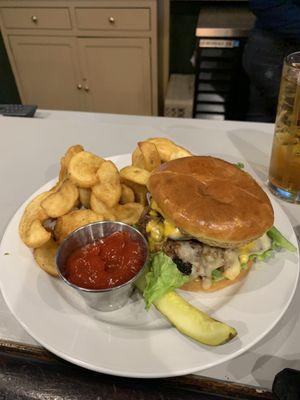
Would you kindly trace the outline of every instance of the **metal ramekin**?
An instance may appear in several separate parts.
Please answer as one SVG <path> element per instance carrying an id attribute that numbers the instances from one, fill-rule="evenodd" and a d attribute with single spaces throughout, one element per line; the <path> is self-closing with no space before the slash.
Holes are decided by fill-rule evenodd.
<path id="1" fill-rule="evenodd" d="M 132 291 L 136 280 L 142 272 L 146 263 L 148 256 L 148 247 L 147 242 L 143 235 L 136 229 L 131 226 L 120 222 L 104 221 L 91 223 L 77 229 L 66 237 L 59 247 L 56 256 L 56 263 L 58 272 L 63 281 L 81 294 L 89 306 L 100 311 L 112 311 L 121 308 L 127 303 Z M 126 231 L 130 233 L 131 237 L 138 241 L 144 250 L 145 258 L 143 265 L 139 272 L 130 280 L 121 285 L 112 288 L 95 290 L 80 287 L 69 282 L 64 275 L 64 267 L 69 256 L 77 249 L 81 247 L 94 242 L 117 231 Z"/>

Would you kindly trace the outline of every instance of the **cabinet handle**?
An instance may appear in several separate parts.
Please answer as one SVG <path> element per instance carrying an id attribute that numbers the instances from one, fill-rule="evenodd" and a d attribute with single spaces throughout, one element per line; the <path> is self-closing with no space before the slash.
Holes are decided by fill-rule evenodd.
<path id="1" fill-rule="evenodd" d="M 38 19 L 37 16 L 32 16 L 31 18 L 32 22 L 37 23 L 38 23 Z"/>
<path id="2" fill-rule="evenodd" d="M 82 89 L 82 84 L 77 84 L 77 89 L 80 90 Z"/>
<path id="3" fill-rule="evenodd" d="M 86 92 L 89 92 L 90 90 L 91 89 L 87 86 L 85 86 L 84 89 Z"/>
<path id="4" fill-rule="evenodd" d="M 110 24 L 114 24 L 115 22 L 115 18 L 113 17 L 109 17 L 109 22 Z"/>

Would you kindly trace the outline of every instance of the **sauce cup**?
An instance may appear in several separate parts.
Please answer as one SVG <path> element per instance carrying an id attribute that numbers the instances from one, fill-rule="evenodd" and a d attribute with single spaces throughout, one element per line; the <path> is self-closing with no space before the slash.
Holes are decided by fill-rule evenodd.
<path id="1" fill-rule="evenodd" d="M 101 311 L 112 311 L 123 307 L 127 302 L 134 288 L 134 283 L 143 272 L 148 256 L 148 247 L 146 239 L 138 230 L 131 226 L 120 222 L 104 221 L 91 223 L 77 229 L 66 237 L 59 247 L 56 256 L 56 262 L 58 273 L 64 282 L 82 295 L 88 306 Z M 128 281 L 118 286 L 112 287 L 105 289 L 89 289 L 77 286 L 69 281 L 65 276 L 65 266 L 69 257 L 75 250 L 88 244 L 91 244 L 100 239 L 120 231 L 129 233 L 132 239 L 136 240 L 142 248 L 145 259 L 139 272 Z"/>

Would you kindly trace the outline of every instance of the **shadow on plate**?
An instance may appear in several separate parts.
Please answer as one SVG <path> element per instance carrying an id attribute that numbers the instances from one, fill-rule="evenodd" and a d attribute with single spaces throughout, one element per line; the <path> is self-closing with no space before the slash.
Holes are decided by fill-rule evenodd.
<path id="1" fill-rule="evenodd" d="M 62 280 L 46 276 L 42 271 L 37 280 L 37 289 L 42 300 L 51 308 L 62 313 L 70 315 L 82 314 L 96 321 L 107 323 L 113 325 L 125 327 L 129 329 L 150 330 L 171 329 L 170 324 L 152 307 L 148 313 L 145 309 L 144 302 L 139 294 L 135 290 L 127 304 L 120 309 L 110 312 L 103 312 L 90 308 L 85 302 L 82 296 L 74 290 L 63 283 Z"/>

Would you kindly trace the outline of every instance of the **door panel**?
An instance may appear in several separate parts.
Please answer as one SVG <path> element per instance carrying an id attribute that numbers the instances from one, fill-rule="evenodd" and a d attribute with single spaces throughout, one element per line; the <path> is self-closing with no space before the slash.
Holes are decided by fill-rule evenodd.
<path id="1" fill-rule="evenodd" d="M 67 110 L 80 110 L 84 109 L 83 103 L 85 99 L 82 91 L 76 87 L 81 82 L 78 64 L 78 58 L 75 38 L 48 37 L 18 36 L 10 36 L 9 41 L 15 62 L 20 84 L 20 90 L 23 103 L 37 104 L 39 108 Z"/>
<path id="2" fill-rule="evenodd" d="M 78 40 L 80 53 L 80 60 L 86 83 L 85 85 L 89 111 L 126 114 L 145 115 L 151 115 L 151 81 L 150 58 L 149 39 L 131 38 L 83 38 Z"/>

